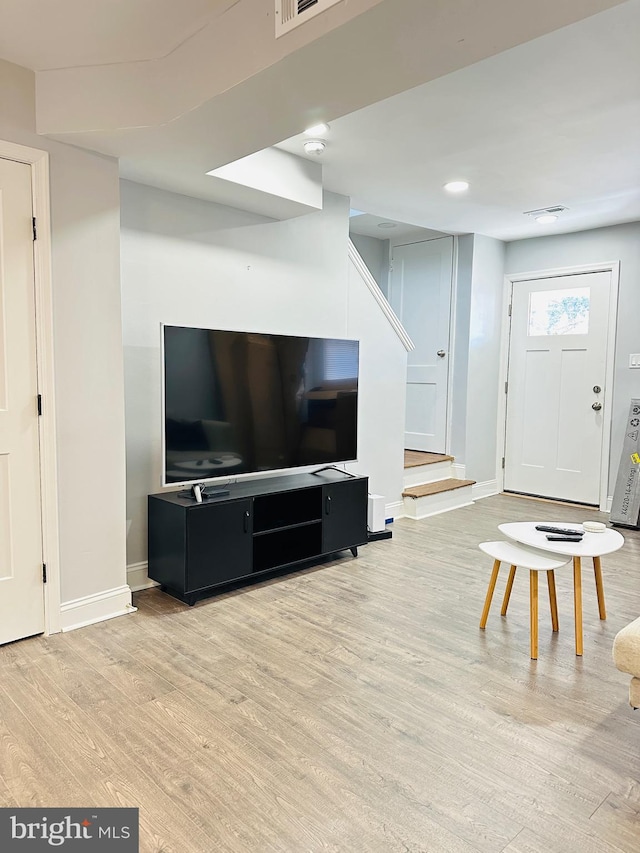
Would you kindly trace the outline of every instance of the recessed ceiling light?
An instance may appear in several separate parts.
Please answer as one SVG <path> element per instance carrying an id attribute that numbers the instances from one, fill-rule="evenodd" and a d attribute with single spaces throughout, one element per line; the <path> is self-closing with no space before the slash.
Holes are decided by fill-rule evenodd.
<path id="1" fill-rule="evenodd" d="M 322 136 L 329 132 L 330 128 L 328 124 L 324 123 L 320 123 L 318 124 L 306 129 L 303 131 L 304 135 L 313 137 Z"/>
<path id="2" fill-rule="evenodd" d="M 387 221 L 385 222 L 378 223 L 378 228 L 385 229 L 391 229 L 397 227 L 397 223 Z"/>
<path id="3" fill-rule="evenodd" d="M 543 214 L 535 217 L 535 221 L 542 225 L 551 224 L 557 220 L 558 216 L 554 214 Z"/>
<path id="4" fill-rule="evenodd" d="M 318 155 L 322 153 L 325 149 L 326 145 L 323 141 L 319 140 L 309 140 L 304 143 L 304 151 L 308 154 L 314 154 Z"/>
<path id="5" fill-rule="evenodd" d="M 469 189 L 469 182 L 462 180 L 458 180 L 454 181 L 450 181 L 444 185 L 445 190 L 452 193 L 458 193 L 463 192 Z"/>

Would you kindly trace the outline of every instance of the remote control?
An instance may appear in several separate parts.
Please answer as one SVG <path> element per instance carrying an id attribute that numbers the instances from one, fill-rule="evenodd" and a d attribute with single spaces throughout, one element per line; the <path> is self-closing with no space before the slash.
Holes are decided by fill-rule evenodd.
<path id="1" fill-rule="evenodd" d="M 550 541 L 555 541 L 578 542 L 582 542 L 582 536 L 557 535 L 547 534 L 546 538 Z"/>
<path id="2" fill-rule="evenodd" d="M 201 486 L 199 485 L 194 485 L 193 488 L 193 495 L 197 503 L 202 503 L 202 493 Z"/>
<path id="3" fill-rule="evenodd" d="M 544 532 L 570 536 L 576 536 L 583 537 L 583 531 L 572 529 L 562 528 L 553 526 L 541 525 L 537 525 L 535 529 Z"/>

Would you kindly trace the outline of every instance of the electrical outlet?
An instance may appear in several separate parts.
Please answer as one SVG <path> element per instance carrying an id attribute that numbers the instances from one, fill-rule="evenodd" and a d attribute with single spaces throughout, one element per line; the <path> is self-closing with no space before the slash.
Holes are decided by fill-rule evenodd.
<path id="1" fill-rule="evenodd" d="M 629 368 L 640 368 L 640 352 L 635 354 L 630 354 L 629 361 Z"/>

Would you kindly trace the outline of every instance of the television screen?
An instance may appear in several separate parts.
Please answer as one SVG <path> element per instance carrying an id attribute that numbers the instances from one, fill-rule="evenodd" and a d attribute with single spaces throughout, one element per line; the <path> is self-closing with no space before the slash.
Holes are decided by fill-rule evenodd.
<path id="1" fill-rule="evenodd" d="M 357 456 L 357 421 L 359 341 L 163 326 L 164 367 L 164 484 L 199 482 L 212 478 L 355 460 Z"/>

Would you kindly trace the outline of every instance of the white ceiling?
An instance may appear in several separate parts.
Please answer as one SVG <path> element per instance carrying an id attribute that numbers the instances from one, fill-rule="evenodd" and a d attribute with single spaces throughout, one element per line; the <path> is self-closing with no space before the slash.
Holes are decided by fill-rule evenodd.
<path id="1" fill-rule="evenodd" d="M 521 214 L 523 210 L 560 203 L 570 208 L 556 230 L 576 230 L 640 217 L 639 171 L 640 0 L 536 0 L 446 0 L 353 0 L 337 4 L 282 39 L 273 38 L 273 0 L 0 0 L 0 57 L 38 70 L 38 128 L 55 138 L 120 158 L 122 174 L 132 180 L 233 205 L 233 194 L 205 172 L 279 142 L 313 121 L 330 120 L 332 128 L 323 162 L 325 188 L 352 197 L 352 206 L 390 220 L 450 233 L 476 231 L 507 239 L 545 232 Z M 461 175 L 473 183 L 468 196 L 452 198 L 442 192 L 443 182 Z M 293 136 L 281 146 L 300 155 L 301 139 Z"/>
<path id="2" fill-rule="evenodd" d="M 442 232 L 388 219 L 370 214 L 361 213 L 356 215 L 352 214 L 349 221 L 349 232 L 358 235 L 371 237 L 382 240 L 390 240 L 397 244 L 400 241 L 406 240 L 410 242 L 424 241 L 441 237 L 446 235 Z"/>
<path id="3" fill-rule="evenodd" d="M 324 188 L 350 196 L 352 207 L 386 218 L 455 233 L 478 232 L 507 240 L 544 234 L 587 229 L 640 218 L 640 0 L 631 1 L 331 122 L 326 151 L 322 155 Z M 522 212 L 558 204 L 570 208 L 554 226 L 541 226 Z M 454 196 L 443 191 L 444 182 L 460 177 L 472 184 L 467 194 Z M 298 135 L 278 145 L 300 156 L 304 138 Z"/>
<path id="4" fill-rule="evenodd" d="M 234 4 L 234 0 L 108 0 L 0 0 L 0 56 L 9 61 L 36 70 L 119 63 L 135 60 L 146 60 L 165 56 L 197 31 L 211 18 Z"/>

